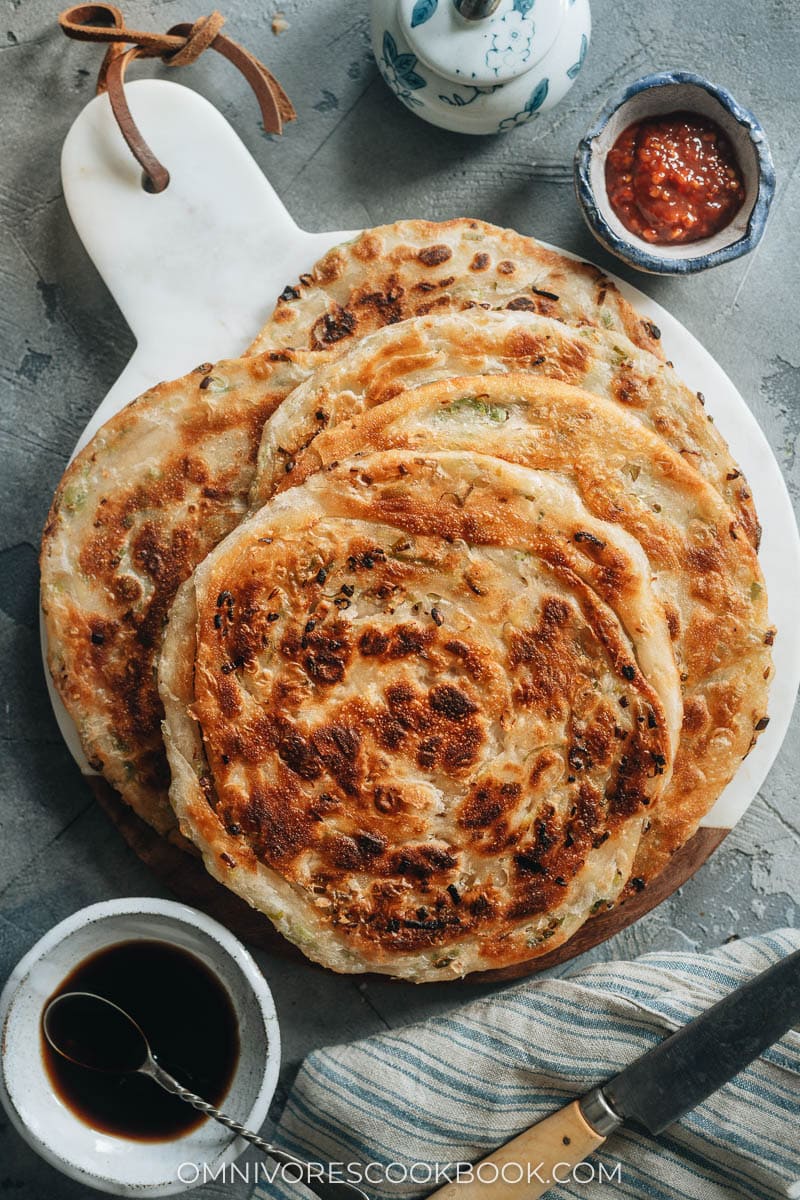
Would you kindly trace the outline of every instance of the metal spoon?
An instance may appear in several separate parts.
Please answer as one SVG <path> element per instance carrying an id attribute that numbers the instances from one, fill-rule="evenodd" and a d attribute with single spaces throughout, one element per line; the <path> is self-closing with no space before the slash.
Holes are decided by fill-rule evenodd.
<path id="1" fill-rule="evenodd" d="M 365 1192 L 354 1184 L 333 1180 L 308 1163 L 276 1147 L 184 1087 L 159 1065 L 143 1032 L 133 1018 L 120 1007 L 100 996 L 85 992 L 68 992 L 58 996 L 49 1003 L 43 1015 L 43 1031 L 48 1042 L 55 1051 L 70 1062 L 95 1071 L 118 1074 L 139 1073 L 150 1077 L 165 1090 L 223 1125 L 251 1143 L 279 1164 L 295 1167 L 306 1186 L 322 1200 L 369 1200 Z M 80 1042 L 75 1036 L 80 1030 Z"/>

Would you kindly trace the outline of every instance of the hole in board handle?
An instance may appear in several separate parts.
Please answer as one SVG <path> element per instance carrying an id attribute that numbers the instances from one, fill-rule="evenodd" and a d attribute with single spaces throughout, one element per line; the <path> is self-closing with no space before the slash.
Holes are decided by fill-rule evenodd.
<path id="1" fill-rule="evenodd" d="M 170 180 L 169 174 L 166 172 L 166 181 L 163 187 L 159 189 L 156 187 L 152 179 L 147 173 L 143 171 L 141 177 L 141 185 L 144 191 L 153 195 L 159 194 L 165 190 L 169 186 Z"/>

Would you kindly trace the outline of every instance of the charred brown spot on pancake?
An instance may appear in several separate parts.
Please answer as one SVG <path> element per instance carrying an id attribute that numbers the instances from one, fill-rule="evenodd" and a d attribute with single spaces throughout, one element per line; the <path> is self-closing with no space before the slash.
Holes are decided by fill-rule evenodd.
<path id="1" fill-rule="evenodd" d="M 366 657 L 379 656 L 384 654 L 389 647 L 390 641 L 389 637 L 377 628 L 367 628 L 360 636 L 358 640 L 358 647 L 361 654 Z"/>
<path id="2" fill-rule="evenodd" d="M 502 345 L 503 354 L 511 358 L 534 361 L 538 363 L 543 363 L 550 348 L 551 339 L 547 335 L 535 334 L 519 326 L 506 336 Z"/>
<path id="3" fill-rule="evenodd" d="M 686 547 L 683 556 L 684 565 L 691 576 L 701 577 L 705 576 L 718 575 L 723 571 L 725 564 L 725 556 L 717 540 L 706 541 L 701 544 L 695 543 Z"/>
<path id="4" fill-rule="evenodd" d="M 241 710 L 241 704 L 238 690 L 229 679 L 222 677 L 216 680 L 216 691 L 221 712 L 228 719 L 237 716 Z"/>
<path id="5" fill-rule="evenodd" d="M 384 836 L 368 830 L 360 830 L 351 835 L 339 833 L 332 835 L 325 840 L 322 851 L 323 855 L 333 867 L 343 871 L 355 871 L 375 868 L 375 860 L 383 855 L 388 841 Z"/>
<path id="6" fill-rule="evenodd" d="M 318 779 L 322 773 L 322 766 L 320 756 L 314 746 L 295 728 L 289 727 L 283 734 L 277 744 L 277 751 L 281 759 L 293 773 L 306 780 L 311 781 Z"/>
<path id="7" fill-rule="evenodd" d="M 103 646 L 113 638 L 114 633 L 116 626 L 115 622 L 95 617 L 89 619 L 89 639 L 92 645 L 97 646 Z"/>
<path id="8" fill-rule="evenodd" d="M 265 786 L 256 782 L 251 786 L 248 799 L 238 812 L 238 823 L 247 836 L 257 858 L 268 865 L 285 867 L 307 847 L 312 836 L 312 822 L 300 803 L 297 789 L 288 782 L 277 786 Z"/>
<path id="9" fill-rule="evenodd" d="M 447 309 L 451 307 L 451 298 L 447 295 L 440 295 L 419 305 L 415 311 L 416 315 L 423 316 L 428 314 L 438 309 Z"/>
<path id="10" fill-rule="evenodd" d="M 417 257 L 425 266 L 430 267 L 438 266 L 449 260 L 452 256 L 452 251 L 449 246 L 442 244 L 432 245 L 419 250 Z"/>
<path id="11" fill-rule="evenodd" d="M 682 728 L 685 733 L 698 733 L 708 726 L 709 718 L 708 705 L 698 696 L 685 697 L 684 702 Z"/>
<path id="12" fill-rule="evenodd" d="M 314 269 L 317 283 L 323 286 L 336 282 L 344 274 L 347 264 L 344 252 L 339 248 L 334 248 L 319 261 Z M 370 239 L 368 236 L 360 239 L 353 250 L 357 257 L 361 257 L 366 260 L 377 255 L 371 253 L 375 239 Z"/>
<path id="13" fill-rule="evenodd" d="M 433 845 L 421 845 L 417 846 L 406 846 L 387 854 L 386 872 L 390 874 L 421 879 L 427 879 L 439 873 L 446 872 L 456 866 L 457 860 L 449 851 L 442 847 Z"/>
<path id="14" fill-rule="evenodd" d="M 391 629 L 389 636 L 386 657 L 390 659 L 401 659 L 415 656 L 424 657 L 437 636 L 434 629 L 410 623 L 404 623 Z"/>
<path id="15" fill-rule="evenodd" d="M 516 270 L 515 264 L 509 260 L 501 260 L 497 265 L 497 269 L 498 273 L 508 276 L 513 275 Z"/>
<path id="16" fill-rule="evenodd" d="M 677 641 L 681 633 L 681 623 L 680 614 L 675 606 L 665 601 L 664 606 L 665 615 L 670 636 L 673 641 Z"/>
<path id="17" fill-rule="evenodd" d="M 367 230 L 356 242 L 350 249 L 355 258 L 363 262 L 371 262 L 382 257 L 383 250 L 383 243 L 379 235 Z"/>
<path id="18" fill-rule="evenodd" d="M 614 757 L 616 736 L 615 714 L 608 708 L 601 707 L 596 710 L 590 723 L 583 728 L 568 751 L 568 761 L 575 771 L 580 769 L 579 760 L 586 766 L 608 766 Z"/>
<path id="19" fill-rule="evenodd" d="M 134 606 L 144 595 L 143 587 L 133 575 L 123 575 L 114 578 L 109 585 L 114 596 L 123 606 Z"/>
<path id="20" fill-rule="evenodd" d="M 300 663 L 310 679 L 319 684 L 328 685 L 339 683 L 344 677 L 353 652 L 350 628 L 341 618 L 309 628 L 305 625 L 289 631 L 282 638 L 279 647 L 281 654 L 286 658 Z"/>
<path id="21" fill-rule="evenodd" d="M 354 796 L 359 794 L 363 771 L 360 759 L 361 734 L 358 729 L 344 724 L 332 722 L 314 729 L 311 740 L 315 753 L 329 774 L 347 795 Z"/>
<path id="22" fill-rule="evenodd" d="M 527 630 L 513 631 L 510 638 L 509 663 L 515 672 L 521 665 L 527 668 L 525 690 L 520 689 L 517 699 L 524 704 L 540 704 L 544 707 L 555 703 L 560 710 L 572 690 L 570 685 L 574 666 L 575 649 L 566 630 L 572 616 L 569 606 L 558 597 L 549 597 L 543 602 L 539 624 Z"/>
<path id="23" fill-rule="evenodd" d="M 574 841 L 565 847 L 564 828 L 551 805 L 545 805 L 534 823 L 528 840 L 514 854 L 515 877 L 514 898 L 509 907 L 509 915 L 516 919 L 545 911 L 549 905 L 553 888 L 563 886 L 558 880 L 565 880 L 565 874 L 574 855 Z"/>
<path id="24" fill-rule="evenodd" d="M 490 265 L 490 256 L 484 252 L 477 252 L 474 256 L 470 264 L 470 270 L 477 272 L 486 270 Z"/>
<path id="25" fill-rule="evenodd" d="M 609 820 L 631 817 L 648 805 L 649 801 L 646 790 L 646 781 L 655 773 L 663 771 L 666 761 L 662 754 L 655 755 L 647 749 L 643 739 L 637 736 L 630 741 L 616 767 L 615 776 L 606 793 L 608 806 Z"/>
<path id="26" fill-rule="evenodd" d="M 388 686 L 385 692 L 388 711 L 376 713 L 373 723 L 380 744 L 396 753 L 400 750 L 425 771 L 444 770 L 458 775 L 474 763 L 484 739 L 484 733 L 480 723 L 478 705 L 459 689 L 449 685 L 439 685 L 427 693 L 418 690 L 408 681 L 401 681 Z"/>
<path id="27" fill-rule="evenodd" d="M 459 722 L 478 711 L 478 707 L 470 698 L 457 688 L 451 685 L 439 685 L 431 690 L 428 698 L 431 709 L 449 720 Z"/>
<path id="28" fill-rule="evenodd" d="M 611 381 L 612 395 L 616 401 L 629 407 L 640 408 L 647 407 L 649 400 L 649 390 L 653 380 L 644 380 L 640 377 L 626 371 L 622 371 L 614 374 Z"/>
<path id="29" fill-rule="evenodd" d="M 367 322 L 370 328 L 378 328 L 397 323 L 406 316 L 403 302 L 404 290 L 396 281 L 388 280 L 384 291 L 372 291 L 354 298 L 351 302 L 352 307 L 358 310 L 360 320 Z"/>
<path id="30" fill-rule="evenodd" d="M 579 383 L 585 375 L 588 369 L 590 358 L 589 349 L 577 338 L 568 338 L 560 340 L 549 357 L 547 374 L 551 377 L 569 383 Z"/>
<path id="31" fill-rule="evenodd" d="M 534 301 L 527 297 L 517 297 L 512 300 L 505 306 L 508 311 L 522 311 L 537 312 L 537 306 Z"/>
<path id="32" fill-rule="evenodd" d="M 459 824 L 466 829 L 484 829 L 492 825 L 511 807 L 518 803 L 522 790 L 519 783 L 498 781 L 488 778 L 473 786 L 459 813 Z"/>
<path id="33" fill-rule="evenodd" d="M 267 716 L 258 716 L 244 721 L 235 721 L 228 727 L 207 732 L 207 743 L 219 752 L 222 762 L 226 764 L 232 761 L 241 760 L 247 764 L 256 764 L 276 749 L 282 737 L 292 732 L 291 722 L 278 722 Z M 228 681 L 225 686 L 234 687 Z"/>
<path id="34" fill-rule="evenodd" d="M 452 910 L 445 912 L 438 910 L 433 916 L 423 909 L 423 916 L 409 916 L 402 913 L 381 917 L 379 926 L 381 933 L 394 952 L 405 953 L 421 950 L 439 945 L 449 930 L 455 933 L 461 932 L 461 919 Z M 445 966 L 449 961 L 445 956 L 437 965 Z"/>
<path id="35" fill-rule="evenodd" d="M 475 721 L 464 721 L 463 723 L 448 727 L 438 723 L 432 725 L 436 732 L 430 733 L 420 741 L 416 760 L 419 766 L 427 770 L 442 769 L 451 773 L 457 774 L 467 769 L 476 761 L 484 736 L 481 726 Z"/>
<path id="36" fill-rule="evenodd" d="M 542 373 L 548 377 L 568 383 L 581 383 L 589 367 L 590 351 L 586 345 L 576 336 L 560 336 L 556 338 L 548 334 L 535 334 L 523 329 L 517 329 L 506 337 L 503 344 L 504 354 L 520 360 L 527 360 L 531 365 L 542 366 Z"/>
<path id="37" fill-rule="evenodd" d="M 352 335 L 356 328 L 356 319 L 353 313 L 337 305 L 316 321 L 311 331 L 311 340 L 312 348 L 319 349 L 335 344 Z"/>
<path id="38" fill-rule="evenodd" d="M 373 727 L 378 744 L 384 749 L 390 752 L 396 752 L 404 742 L 408 732 L 408 728 L 394 713 L 378 712 L 373 719 Z"/>
<path id="39" fill-rule="evenodd" d="M 423 693 L 417 692 L 410 682 L 406 681 L 390 685 L 386 690 L 385 695 L 389 710 L 392 716 L 405 731 L 416 731 L 424 728 L 429 718 L 429 714 Z"/>
<path id="40" fill-rule="evenodd" d="M 309 811 L 315 820 L 322 820 L 331 814 L 343 812 L 344 806 L 342 799 L 333 795 L 329 791 L 324 791 L 312 799 L 309 807 Z"/>
<path id="41" fill-rule="evenodd" d="M 398 788 L 379 785 L 375 787 L 373 798 L 373 804 L 376 810 L 383 815 L 399 813 L 404 809 L 404 803 L 402 793 Z"/>

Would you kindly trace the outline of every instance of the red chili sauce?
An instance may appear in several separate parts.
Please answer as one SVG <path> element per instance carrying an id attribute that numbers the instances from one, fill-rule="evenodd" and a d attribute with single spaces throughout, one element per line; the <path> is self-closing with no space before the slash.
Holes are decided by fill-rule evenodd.
<path id="1" fill-rule="evenodd" d="M 702 116 L 688 112 L 677 112 L 636 122 L 627 127 L 619 136 L 606 157 L 606 189 L 612 208 L 626 229 L 648 242 L 662 245 L 697 241 L 712 235 L 727 225 L 738 211 L 744 200 L 743 178 L 729 140 L 716 123 Z"/>

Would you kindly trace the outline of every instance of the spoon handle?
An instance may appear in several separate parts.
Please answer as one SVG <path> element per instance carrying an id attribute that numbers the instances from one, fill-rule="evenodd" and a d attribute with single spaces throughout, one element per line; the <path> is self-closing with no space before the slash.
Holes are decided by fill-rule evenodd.
<path id="1" fill-rule="evenodd" d="M 197 1110 L 212 1118 L 251 1143 L 263 1152 L 276 1157 L 286 1157 L 268 1142 L 195 1094 L 186 1089 L 153 1059 L 147 1066 L 146 1071 L 160 1086 Z"/>
<path id="2" fill-rule="evenodd" d="M 296 1168 L 299 1176 L 310 1190 L 321 1200 L 369 1200 L 363 1190 L 347 1182 L 330 1178 L 320 1168 L 292 1155 L 268 1142 L 195 1094 L 186 1089 L 155 1061 L 152 1057 L 142 1070 L 164 1088 L 194 1108 L 210 1117 L 248 1141 L 279 1164 Z"/>

